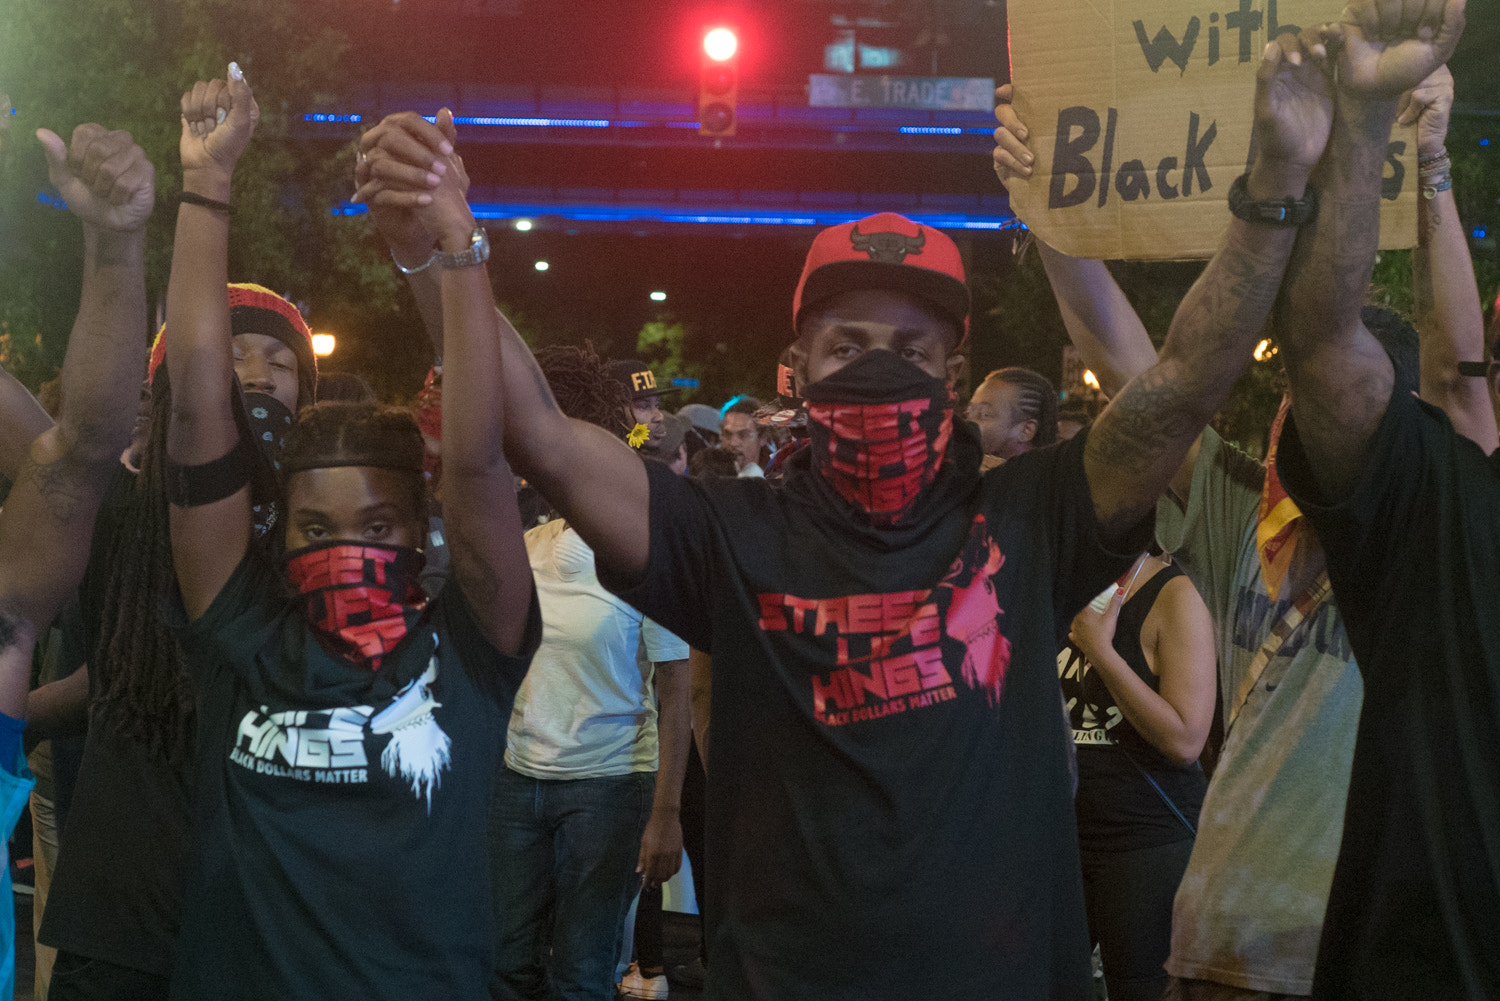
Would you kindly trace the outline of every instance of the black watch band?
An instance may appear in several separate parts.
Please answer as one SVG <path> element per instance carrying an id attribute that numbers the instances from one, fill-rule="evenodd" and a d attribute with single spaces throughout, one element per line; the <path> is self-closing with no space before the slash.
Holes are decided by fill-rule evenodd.
<path id="1" fill-rule="evenodd" d="M 1235 217 L 1253 224 L 1281 227 L 1298 227 L 1315 220 L 1318 210 L 1318 200 L 1315 190 L 1309 186 L 1301 199 L 1253 200 L 1248 193 L 1248 174 L 1242 174 L 1232 184 L 1228 194 L 1228 207 Z"/>

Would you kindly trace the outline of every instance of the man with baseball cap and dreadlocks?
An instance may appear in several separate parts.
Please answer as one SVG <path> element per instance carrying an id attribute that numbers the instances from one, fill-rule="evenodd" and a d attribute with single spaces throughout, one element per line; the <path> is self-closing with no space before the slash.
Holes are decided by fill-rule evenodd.
<path id="1" fill-rule="evenodd" d="M 1122 391 L 1089 431 L 1062 447 L 1032 451 L 980 477 L 978 439 L 952 412 L 970 306 L 957 246 L 932 228 L 888 212 L 825 230 L 814 239 L 794 301 L 794 367 L 809 412 L 811 439 L 779 484 L 755 479 L 692 481 L 638 458 L 606 432 L 560 414 L 521 339 L 501 324 L 507 453 L 594 549 L 601 580 L 715 660 L 709 788 L 709 997 L 717 999 L 1087 998 L 1092 989 L 1055 653 L 1068 620 L 1148 543 L 1155 501 L 1248 360 L 1278 289 L 1296 230 L 1229 219 L 1225 245 L 1179 309 L 1159 363 Z M 1257 89 L 1257 157 L 1244 184 L 1252 200 L 1300 199 L 1329 132 L 1301 64 L 1283 60 L 1274 42 Z M 389 117 L 363 137 L 367 197 L 392 210 L 428 196 L 425 174 L 457 137 L 447 112 L 430 124 L 412 113 Z"/>

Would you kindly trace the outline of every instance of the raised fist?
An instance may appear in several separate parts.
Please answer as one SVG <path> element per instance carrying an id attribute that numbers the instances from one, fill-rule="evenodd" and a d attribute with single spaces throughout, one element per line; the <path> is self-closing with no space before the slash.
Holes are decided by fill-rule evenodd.
<path id="1" fill-rule="evenodd" d="M 137 231 L 145 226 L 154 206 L 154 168 L 128 132 L 107 130 L 97 124 L 81 124 L 74 130 L 70 147 L 55 133 L 45 129 L 38 130 L 37 135 L 45 151 L 50 179 L 71 211 L 86 224 L 115 231 Z"/>
<path id="2" fill-rule="evenodd" d="M 182 96 L 180 153 L 184 171 L 209 169 L 230 172 L 250 141 L 259 118 L 259 109 L 249 85 L 237 64 L 232 62 L 228 66 L 228 80 L 201 81 Z"/>
<path id="3" fill-rule="evenodd" d="M 1255 147 L 1258 156 L 1311 172 L 1321 156 L 1330 136 L 1333 117 L 1332 89 L 1324 69 L 1326 52 L 1319 29 L 1307 29 L 1299 37 L 1285 32 L 1267 44 L 1258 68 L 1254 108 Z"/>
<path id="4" fill-rule="evenodd" d="M 1338 84 L 1340 89 L 1361 97 L 1379 100 L 1392 100 L 1412 89 L 1447 62 L 1456 47 L 1465 23 L 1465 0 L 1350 0 L 1337 24 L 1326 29 L 1337 50 Z"/>

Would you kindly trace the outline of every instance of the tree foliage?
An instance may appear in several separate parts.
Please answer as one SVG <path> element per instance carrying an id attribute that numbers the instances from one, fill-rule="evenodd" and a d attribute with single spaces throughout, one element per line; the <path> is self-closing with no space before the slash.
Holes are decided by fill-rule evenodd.
<path id="1" fill-rule="evenodd" d="M 93 122 L 130 131 L 157 167 L 158 202 L 148 236 L 147 294 L 158 306 L 164 298 L 180 180 L 177 158 L 180 95 L 198 80 L 224 75 L 228 61 L 237 60 L 254 87 L 263 114 L 254 142 L 236 171 L 230 259 L 230 277 L 265 284 L 308 308 L 315 330 L 326 316 L 390 313 L 397 308 L 397 287 L 388 264 L 378 259 L 363 220 L 335 216 L 326 211 L 350 188 L 352 152 L 296 139 L 293 117 L 338 85 L 347 39 L 330 25 L 331 8 L 312 0 L 0 0 L 0 88 L 17 108 L 0 152 L 0 321 L 9 324 L 12 348 L 5 364 L 33 383 L 60 362 L 76 305 L 81 239 L 76 222 L 55 205 L 34 131 L 45 126 L 66 137 L 78 123 Z"/>

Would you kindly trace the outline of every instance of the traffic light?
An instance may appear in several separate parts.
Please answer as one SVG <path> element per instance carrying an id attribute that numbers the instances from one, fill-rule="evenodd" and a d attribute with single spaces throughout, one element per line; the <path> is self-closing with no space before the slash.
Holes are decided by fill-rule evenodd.
<path id="1" fill-rule="evenodd" d="M 706 31 L 703 38 L 703 54 L 698 103 L 700 135 L 717 137 L 732 136 L 736 129 L 736 107 L 739 69 L 738 64 L 738 40 L 734 31 L 725 27 L 716 27 Z"/>

